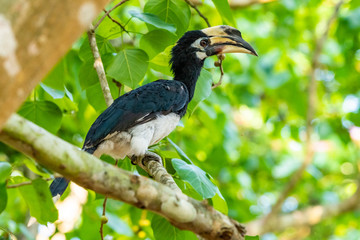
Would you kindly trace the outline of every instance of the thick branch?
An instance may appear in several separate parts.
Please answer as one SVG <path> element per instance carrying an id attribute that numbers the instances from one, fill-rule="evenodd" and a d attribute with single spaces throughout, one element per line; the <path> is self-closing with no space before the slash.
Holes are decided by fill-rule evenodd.
<path id="1" fill-rule="evenodd" d="M 142 158 L 135 159 L 137 165 L 139 166 L 146 171 L 149 175 L 155 179 L 155 181 L 159 182 L 167 186 L 173 190 L 181 192 L 181 190 L 177 185 L 172 177 L 166 170 L 162 163 L 161 157 L 156 154 L 151 152 L 147 152 L 146 157 Z"/>
<path id="2" fill-rule="evenodd" d="M 263 218 L 250 222 L 246 224 L 246 228 L 249 235 L 259 235 L 268 232 L 278 231 L 282 231 L 291 227 L 297 227 L 309 225 L 314 225 L 326 219 L 332 218 L 340 215 L 360 208 L 360 188 L 358 185 L 358 188 L 354 195 L 349 198 L 338 204 L 325 205 L 323 206 L 321 205 L 309 207 L 303 210 L 296 211 L 290 214 L 276 216 L 271 219 L 273 220 L 266 225 L 263 225 Z"/>
<path id="3" fill-rule="evenodd" d="M 68 50 L 73 42 L 77 39 L 101 10 L 108 1 L 106 0 L 89 1 L 85 0 L 65 0 L 61 1 L 47 0 L 0 0 L 0 28 L 1 36 L 7 36 L 0 38 L 0 94 L 1 98 L 0 105 L 0 128 L 17 108 L 21 105 L 33 89 L 45 76 Z"/>
<path id="4" fill-rule="evenodd" d="M 299 181 L 302 177 L 304 172 L 309 165 L 312 161 L 314 153 L 314 149 L 312 147 L 312 141 L 311 136 L 313 132 L 312 120 L 314 119 L 316 107 L 317 85 L 316 83 L 315 72 L 319 65 L 320 54 L 321 54 L 324 44 L 327 38 L 330 27 L 337 17 L 339 12 L 340 7 L 344 1 L 340 0 L 334 8 L 334 12 L 328 20 L 325 30 L 321 36 L 316 42 L 314 54 L 312 60 L 312 66 L 310 71 L 308 93 L 308 101 L 306 123 L 305 155 L 304 161 L 301 166 L 294 174 L 274 205 L 271 211 L 264 220 L 263 225 L 267 225 L 271 222 L 275 222 L 272 219 L 280 210 L 283 203 L 287 197 L 295 187 Z"/>
<path id="5" fill-rule="evenodd" d="M 0 135 L 0 140 L 31 157 L 41 164 L 55 171 L 60 173 L 65 177 L 86 188 L 91 189 L 106 196 L 126 202 L 136 207 L 149 210 L 161 215 L 168 219 L 170 223 L 179 228 L 191 231 L 206 239 L 227 240 L 243 239 L 244 229 L 240 224 L 217 211 L 203 202 L 197 201 L 177 191 L 175 191 L 164 185 L 147 178 L 141 176 L 135 175 L 106 163 L 49 133 L 45 130 L 23 118 L 14 114 L 5 125 Z"/>
<path id="6" fill-rule="evenodd" d="M 96 71 L 99 78 L 100 84 L 104 95 L 105 101 L 108 107 L 113 103 L 113 100 L 107 80 L 103 64 L 96 41 L 95 30 L 94 32 L 94 28 L 91 24 L 89 31 L 87 32 L 90 44 L 91 49 L 94 57 L 94 67 Z"/>

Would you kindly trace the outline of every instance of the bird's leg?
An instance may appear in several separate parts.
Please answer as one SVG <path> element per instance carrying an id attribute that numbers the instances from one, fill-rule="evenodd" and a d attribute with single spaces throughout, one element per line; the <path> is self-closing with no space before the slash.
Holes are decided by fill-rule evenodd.
<path id="1" fill-rule="evenodd" d="M 162 166 L 163 164 L 163 162 L 161 157 L 157 154 L 153 152 L 147 151 L 146 152 L 142 160 L 142 164 L 144 165 L 144 161 L 149 160 L 147 161 L 152 160 L 159 162 Z"/>
<path id="2" fill-rule="evenodd" d="M 146 161 L 150 161 L 151 160 L 159 162 L 162 166 L 163 164 L 161 157 L 155 153 L 149 151 L 145 151 L 147 152 L 142 156 L 137 156 L 133 155 L 131 158 L 131 163 L 134 165 L 139 165 L 140 167 L 145 166 L 146 166 Z"/>
<path id="3" fill-rule="evenodd" d="M 166 169 L 164 168 L 162 160 L 160 156 L 152 152 L 148 151 L 147 151 L 144 156 L 135 156 L 131 157 L 131 160 L 132 164 L 136 164 L 143 169 L 152 177 L 157 181 L 168 186 L 169 187 L 174 190 L 181 192 L 180 188 L 177 186 L 171 175 L 167 173 Z"/>

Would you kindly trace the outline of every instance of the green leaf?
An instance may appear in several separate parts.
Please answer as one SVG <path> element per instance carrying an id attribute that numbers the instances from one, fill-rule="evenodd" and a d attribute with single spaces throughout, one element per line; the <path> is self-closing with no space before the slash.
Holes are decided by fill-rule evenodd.
<path id="1" fill-rule="evenodd" d="M 190 115 L 190 117 L 198 106 L 200 102 L 209 97 L 212 91 L 212 88 L 211 90 L 213 80 L 212 75 L 208 70 L 202 69 L 202 70 L 196 85 L 194 96 L 188 107 L 188 111 Z"/>
<path id="2" fill-rule="evenodd" d="M 44 178 L 46 178 L 50 177 L 50 173 L 44 168 L 38 164 L 33 160 L 28 158 L 24 158 L 23 163 L 24 161 L 25 166 L 34 173 Z"/>
<path id="3" fill-rule="evenodd" d="M 182 149 L 169 138 L 167 138 L 167 140 L 175 149 L 182 159 L 186 162 L 190 164 L 194 164 L 193 163 L 191 160 Z"/>
<path id="4" fill-rule="evenodd" d="M 122 33 L 122 30 L 120 26 L 113 22 L 110 18 L 107 17 L 106 16 L 96 30 L 96 33 L 97 35 L 107 39 L 114 39 L 120 37 Z M 117 14 L 111 14 L 112 18 L 118 21 L 120 21 L 116 15 Z"/>
<path id="5" fill-rule="evenodd" d="M 7 162 L 0 162 L 0 183 L 5 183 L 5 182 L 10 175 L 12 170 L 11 164 Z"/>
<path id="6" fill-rule="evenodd" d="M 48 75 L 44 78 L 43 83 L 47 86 L 57 90 L 64 91 L 65 86 L 65 82 L 72 81 L 77 78 L 78 74 L 78 67 L 81 63 L 80 59 L 79 58 L 78 52 L 74 50 L 70 50 L 66 55 L 66 56 L 62 58 L 54 68 L 50 71 Z"/>
<path id="7" fill-rule="evenodd" d="M 58 212 L 53 203 L 51 194 L 49 190 L 47 182 L 41 179 L 33 180 L 31 185 L 25 185 L 18 188 L 22 196 L 29 207 L 31 216 L 35 217 L 39 223 L 45 225 L 49 222 L 53 222 L 57 220 L 58 216 Z"/>
<path id="8" fill-rule="evenodd" d="M 221 212 L 226 215 L 228 214 L 228 208 L 227 204 L 225 200 L 222 196 L 220 192 L 218 191 L 215 196 L 211 199 L 213 207 L 217 210 Z"/>
<path id="9" fill-rule="evenodd" d="M 96 39 L 97 45 L 103 61 L 104 62 L 103 58 L 105 54 L 114 53 L 116 52 L 116 50 L 112 45 L 108 39 L 98 35 L 96 35 Z M 83 62 L 87 62 L 89 61 L 93 63 L 94 59 L 92 51 L 90 47 L 89 39 L 86 37 L 81 46 L 78 54 L 80 58 Z"/>
<path id="10" fill-rule="evenodd" d="M 207 173 L 195 165 L 188 164 L 182 160 L 178 159 L 172 159 L 172 163 L 175 170 L 182 180 L 189 182 L 194 189 L 204 198 L 202 199 L 206 199 L 214 197 L 217 191 L 217 188 L 211 181 L 207 176 Z"/>
<path id="11" fill-rule="evenodd" d="M 259 240 L 260 239 L 259 236 L 245 236 L 245 240 Z"/>
<path id="12" fill-rule="evenodd" d="M 89 87 L 94 85 L 99 82 L 99 79 L 95 69 L 94 68 L 94 60 L 92 59 L 83 63 L 80 68 L 79 73 L 79 77 L 80 85 L 82 89 L 86 89 Z"/>
<path id="13" fill-rule="evenodd" d="M 212 0 L 216 8 L 223 20 L 225 24 L 229 24 L 235 27 L 236 24 L 235 23 L 230 6 L 228 0 Z"/>
<path id="14" fill-rule="evenodd" d="M 106 215 L 108 219 L 108 221 L 107 225 L 117 233 L 121 235 L 125 235 L 126 236 L 131 237 L 134 235 L 132 230 L 126 222 L 124 221 L 118 216 L 114 214 L 107 212 Z M 102 211 L 102 208 L 101 209 Z"/>
<path id="15" fill-rule="evenodd" d="M 197 240 L 197 238 L 195 234 L 191 232 L 187 231 L 183 231 L 171 225 L 167 220 L 160 216 L 156 215 L 154 215 L 151 222 L 151 226 L 153 230 L 154 236 L 156 240 L 184 240 L 182 239 L 191 240 Z"/>
<path id="16" fill-rule="evenodd" d="M 18 112 L 22 116 L 40 126 L 55 134 L 60 127 L 62 118 L 62 113 L 59 107 L 55 103 L 48 101 L 28 101 L 23 104 Z"/>
<path id="17" fill-rule="evenodd" d="M 167 31 L 163 30 L 153 30 L 155 31 L 151 31 L 141 37 L 140 42 L 140 47 L 144 50 L 146 51 L 149 56 L 150 60 L 151 59 L 161 52 L 165 50 L 168 46 L 173 44 L 177 41 L 177 37 Z"/>
<path id="18" fill-rule="evenodd" d="M 125 49 L 118 53 L 113 62 L 108 68 L 107 71 L 108 76 L 114 78 L 121 83 L 134 89 L 143 78 L 145 76 L 148 66 L 148 61 L 149 59 L 147 55 L 143 50 L 139 49 Z"/>
<path id="19" fill-rule="evenodd" d="M 155 70 L 169 76 L 172 76 L 172 72 L 171 72 L 169 63 L 171 55 L 171 50 L 173 46 L 173 45 L 169 46 L 165 49 L 165 50 L 154 57 L 150 62 L 150 67 Z"/>
<path id="20" fill-rule="evenodd" d="M 55 99 L 63 98 L 65 95 L 65 91 L 58 90 L 50 87 L 43 83 L 40 83 L 40 85 L 45 92 L 46 92 Z"/>
<path id="21" fill-rule="evenodd" d="M 185 1 L 179 0 L 148 0 L 144 7 L 144 12 L 153 14 L 157 16 L 166 23 L 175 25 L 177 29 L 176 32 L 178 36 L 182 36 L 189 26 L 190 18 L 191 13 L 189 7 Z"/>
<path id="22" fill-rule="evenodd" d="M 107 107 L 102 90 L 99 82 L 86 89 L 86 95 L 89 102 L 94 108 L 96 111 L 100 111 L 100 112 L 104 111 Z"/>
<path id="23" fill-rule="evenodd" d="M 60 90 L 63 91 L 64 89 L 64 84 L 66 77 L 65 78 L 66 70 L 66 65 L 65 58 L 64 58 L 60 60 L 60 61 L 49 73 L 44 79 L 42 82 L 46 85 L 54 89 Z"/>
<path id="24" fill-rule="evenodd" d="M 4 211 L 7 205 L 7 194 L 6 183 L 4 182 L 0 183 L 0 214 Z"/>
<path id="25" fill-rule="evenodd" d="M 176 28 L 174 24 L 167 23 L 165 22 L 157 16 L 153 14 L 149 13 L 142 13 L 133 11 L 129 11 L 130 15 L 146 23 L 150 24 L 155 27 L 159 29 L 163 29 L 173 33 L 176 31 Z"/>

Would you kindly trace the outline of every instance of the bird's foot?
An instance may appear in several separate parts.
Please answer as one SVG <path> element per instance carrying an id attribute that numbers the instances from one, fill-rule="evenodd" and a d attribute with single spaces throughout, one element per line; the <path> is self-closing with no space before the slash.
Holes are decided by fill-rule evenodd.
<path id="1" fill-rule="evenodd" d="M 141 156 L 132 156 L 131 159 L 131 163 L 134 165 L 140 165 L 145 166 L 147 161 L 153 160 L 159 162 L 162 166 L 163 164 L 161 157 L 155 153 L 148 151 L 146 151 L 145 155 Z"/>
<path id="2" fill-rule="evenodd" d="M 131 159 L 131 163 L 134 165 L 139 165 L 146 166 L 146 162 L 150 161 L 151 160 L 159 162 L 162 166 L 163 164 L 161 157 L 155 153 L 148 151 L 142 156 L 132 156 Z"/>
<path id="3" fill-rule="evenodd" d="M 162 158 L 157 154 L 153 152 L 147 151 L 146 152 L 142 160 L 143 161 L 142 164 L 144 164 L 144 160 L 148 161 L 150 160 L 154 160 L 158 162 L 162 165 L 163 165 Z"/>

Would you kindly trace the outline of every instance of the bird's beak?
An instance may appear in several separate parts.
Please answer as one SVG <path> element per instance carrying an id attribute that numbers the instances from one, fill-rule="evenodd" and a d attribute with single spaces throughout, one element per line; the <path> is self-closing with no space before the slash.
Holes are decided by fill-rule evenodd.
<path id="1" fill-rule="evenodd" d="M 241 35 L 240 31 L 232 27 L 224 25 L 220 25 L 222 26 L 217 26 L 208 28 L 201 30 L 209 37 L 210 43 L 206 49 L 206 53 L 208 56 L 220 54 L 225 53 L 246 53 L 258 56 L 258 55 L 251 45 L 244 40 Z"/>

